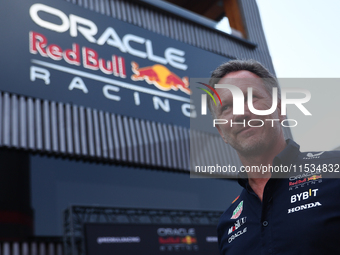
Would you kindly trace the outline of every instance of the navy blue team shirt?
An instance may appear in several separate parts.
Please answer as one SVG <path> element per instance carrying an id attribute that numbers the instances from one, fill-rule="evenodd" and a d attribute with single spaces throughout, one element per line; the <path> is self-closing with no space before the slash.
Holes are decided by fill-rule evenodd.
<path id="1" fill-rule="evenodd" d="M 240 185 L 244 188 L 241 194 L 223 214 L 220 219 L 218 226 L 218 240 L 221 255 L 259 255 L 274 254 L 291 255 L 295 254 L 302 255 L 340 254 L 340 179 L 334 178 L 330 172 L 332 167 L 334 175 L 340 177 L 340 151 L 301 153 L 296 143 L 288 139 L 286 148 L 274 158 L 273 166 L 296 166 L 296 172 L 292 171 L 279 177 L 274 173 L 265 186 L 262 203 L 249 184 L 246 176 L 238 178 Z"/>

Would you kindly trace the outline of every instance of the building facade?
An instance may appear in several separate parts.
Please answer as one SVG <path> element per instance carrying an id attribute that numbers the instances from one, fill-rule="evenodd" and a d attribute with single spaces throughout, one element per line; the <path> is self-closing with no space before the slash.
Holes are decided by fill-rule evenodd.
<path id="1" fill-rule="evenodd" d="M 238 194 L 240 189 L 235 181 L 222 179 L 200 179 L 190 178 L 190 136 L 194 134 L 196 141 L 211 140 L 212 153 L 227 163 L 240 164 L 235 152 L 219 140 L 217 133 L 190 129 L 190 117 L 200 112 L 195 84 L 189 84 L 191 78 L 207 78 L 218 65 L 231 59 L 254 59 L 264 64 L 271 72 L 275 74 L 264 35 L 256 2 L 252 0 L 224 1 L 224 8 L 234 11 L 226 15 L 239 32 L 228 34 L 215 29 L 216 22 L 164 1 L 77 0 L 67 1 L 62 0 L 24 1 L 15 0 L 1 3 L 0 13 L 7 20 L 0 28 L 5 37 L 1 42 L 2 65 L 0 89 L 0 127 L 2 202 L 0 206 L 1 220 L 1 239 L 6 240 L 19 240 L 34 236 L 63 236 L 63 212 L 71 205 L 188 210 L 223 211 Z"/>

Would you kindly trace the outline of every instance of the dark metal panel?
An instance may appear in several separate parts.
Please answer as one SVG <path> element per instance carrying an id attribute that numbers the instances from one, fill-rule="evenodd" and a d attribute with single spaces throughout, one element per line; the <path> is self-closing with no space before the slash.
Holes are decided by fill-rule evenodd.
<path id="1" fill-rule="evenodd" d="M 19 136 L 19 119 L 18 121 L 19 113 L 19 104 L 18 99 L 16 95 L 11 95 L 11 100 L 10 98 L 11 104 L 11 110 L 10 108 L 11 116 L 11 133 L 11 146 L 18 147 L 19 145 L 19 140 L 18 142 Z"/>
<path id="2" fill-rule="evenodd" d="M 182 40 L 183 42 L 187 43 L 189 42 L 187 33 L 185 27 L 183 23 L 179 21 L 179 25 L 182 32 L 183 37 Z"/>
<path id="3" fill-rule="evenodd" d="M 193 46 L 197 46 L 197 38 L 195 37 L 194 26 L 193 24 L 189 24 L 188 26 L 189 30 L 189 34 L 192 39 L 192 44 Z"/>
<path id="4" fill-rule="evenodd" d="M 136 15 L 139 27 L 140 25 L 141 27 L 143 22 L 142 21 L 140 11 L 141 9 L 137 4 L 136 9 Z"/>
<path id="5" fill-rule="evenodd" d="M 161 157 L 161 163 L 163 167 L 167 167 L 167 161 L 166 157 L 167 153 L 165 145 L 165 139 L 163 133 L 163 131 L 161 123 L 157 123 L 157 128 L 159 136 L 160 153 Z"/>
<path id="6" fill-rule="evenodd" d="M 28 98 L 27 101 L 27 110 L 28 128 L 28 148 L 32 150 L 36 148 L 35 145 L 35 124 L 34 107 L 34 103 L 32 98 Z"/>
<path id="7" fill-rule="evenodd" d="M 178 39 L 178 40 L 183 41 L 183 33 L 180 25 L 180 21 L 179 20 L 174 18 L 174 24 L 177 31 Z"/>
<path id="8" fill-rule="evenodd" d="M 189 29 L 189 24 L 185 23 L 183 23 L 183 30 L 187 37 L 187 43 L 190 44 L 194 44 L 192 43 L 192 39 Z"/>
<path id="9" fill-rule="evenodd" d="M 222 138 L 217 136 L 213 136 L 213 140 L 214 146 L 216 149 L 216 154 L 217 162 L 225 162 L 226 160 L 225 161 L 225 156 L 223 152 L 225 152 L 220 148 L 219 143 L 220 145 L 220 140 L 222 140 Z"/>
<path id="10" fill-rule="evenodd" d="M 233 164 L 233 161 L 231 155 L 230 157 L 230 153 L 232 153 L 233 152 L 229 149 L 229 145 L 225 144 L 225 142 L 221 139 L 219 139 L 217 144 L 219 147 L 222 153 L 222 154 L 224 161 L 222 162 L 226 162 L 226 165 L 231 164 Z"/>
<path id="11" fill-rule="evenodd" d="M 94 11 L 98 12 L 102 14 L 104 13 L 101 12 L 100 5 L 100 0 L 96 0 L 95 2 L 94 0 Z"/>
<path id="12" fill-rule="evenodd" d="M 139 162 L 138 147 L 136 135 L 136 132 L 134 124 L 133 118 L 129 118 L 130 133 L 132 142 L 132 148 L 134 157 L 133 158 L 134 162 Z"/>
<path id="13" fill-rule="evenodd" d="M 194 168 L 194 166 L 201 165 L 200 159 L 199 155 L 198 150 L 199 149 L 197 143 L 198 143 L 198 139 L 196 136 L 197 131 L 194 130 L 190 130 L 190 162 L 191 168 L 190 170 Z"/>
<path id="14" fill-rule="evenodd" d="M 157 13 L 154 14 L 154 19 L 156 31 L 158 34 L 161 34 L 161 28 L 159 14 Z"/>
<path id="15" fill-rule="evenodd" d="M 167 127 L 169 138 L 170 145 L 171 151 L 171 156 L 172 164 L 174 168 L 178 168 L 178 164 L 177 159 L 175 152 L 176 148 L 175 142 L 175 138 L 173 132 L 172 127 L 171 125 L 167 125 Z"/>
<path id="16" fill-rule="evenodd" d="M 203 132 L 199 131 L 197 131 L 198 143 L 198 145 L 197 145 L 200 151 L 200 158 L 201 158 L 203 163 L 202 164 L 206 166 L 211 165 L 211 160 L 210 162 L 211 157 L 210 153 L 206 145 L 204 134 Z"/>
<path id="17" fill-rule="evenodd" d="M 221 44 L 220 36 L 218 34 L 214 34 L 215 39 L 216 41 L 218 54 L 223 55 L 223 46 Z"/>
<path id="18" fill-rule="evenodd" d="M 152 131 L 150 123 L 150 121 L 146 121 L 146 127 L 148 138 L 149 147 L 150 151 L 151 165 L 155 165 L 156 164 L 155 151 L 154 140 L 152 135 Z"/>
<path id="19" fill-rule="evenodd" d="M 211 44 L 212 50 L 213 52 L 217 53 L 217 44 L 214 36 L 216 35 L 216 34 L 208 30 L 209 38 L 208 38 Z"/>
<path id="20" fill-rule="evenodd" d="M 88 7 L 90 10 L 94 10 L 94 1 L 96 0 L 88 0 Z"/>
<path id="21" fill-rule="evenodd" d="M 87 136 L 88 152 L 89 156 L 94 157 L 95 155 L 95 148 L 94 141 L 93 126 L 92 109 L 88 108 L 86 108 L 86 122 L 87 132 Z"/>
<path id="22" fill-rule="evenodd" d="M 27 114 L 26 99 L 22 96 L 20 96 L 20 100 L 19 103 L 20 107 L 19 111 L 20 115 L 20 121 L 19 119 L 20 124 L 19 128 L 20 132 L 19 134 L 20 138 L 20 145 L 21 147 L 26 149 L 27 147 L 27 129 L 28 131 L 27 124 Z M 18 115 L 14 117 L 17 119 L 18 117 Z"/>
<path id="23" fill-rule="evenodd" d="M 100 130 L 98 116 L 98 111 L 94 109 L 95 110 L 92 110 L 93 115 L 94 133 L 94 140 L 95 154 L 99 159 L 102 155 L 101 144 Z"/>
<path id="24" fill-rule="evenodd" d="M 117 115 L 117 119 L 118 133 L 120 144 L 120 146 L 118 147 L 121 151 L 121 160 L 125 161 L 126 159 L 127 161 L 127 150 L 125 141 L 124 132 L 122 121 L 122 119 L 120 115 Z"/>
<path id="25" fill-rule="evenodd" d="M 115 156 L 117 160 L 121 160 L 121 155 L 122 155 L 120 151 L 120 147 L 118 131 L 118 127 L 115 114 L 112 114 L 111 117 L 112 129 L 113 135 L 113 139 L 115 151 Z"/>
<path id="26" fill-rule="evenodd" d="M 110 5 L 111 12 L 111 16 L 115 18 L 117 17 L 116 12 L 115 1 L 111 1 L 113 0 L 109 1 Z"/>
<path id="27" fill-rule="evenodd" d="M 155 20 L 155 16 L 153 11 L 149 11 L 149 16 L 148 14 L 150 21 L 150 26 L 152 27 L 150 27 L 153 32 L 157 32 L 157 28 Z"/>
<path id="28" fill-rule="evenodd" d="M 72 108 L 72 126 L 73 137 L 74 151 L 75 155 L 80 155 L 81 153 L 81 147 L 80 130 L 80 126 L 78 110 L 78 106 L 74 105 L 70 108 Z"/>
<path id="29" fill-rule="evenodd" d="M 105 13 L 107 16 L 111 16 L 110 3 L 109 4 L 110 0 L 104 0 L 104 7 Z"/>
<path id="30" fill-rule="evenodd" d="M 160 143 L 157 130 L 156 123 L 154 122 L 153 121 L 151 125 L 152 129 L 152 132 L 154 143 L 156 159 L 156 164 L 157 166 L 161 166 L 161 159 L 160 152 L 161 154 L 160 147 Z"/>
<path id="31" fill-rule="evenodd" d="M 110 159 L 114 159 L 114 149 L 112 133 L 112 127 L 111 122 L 110 115 L 107 111 L 105 114 L 105 117 L 106 130 L 107 138 L 107 149 L 108 155 Z"/>
<path id="32" fill-rule="evenodd" d="M 178 18 L 177 20 L 174 16 L 172 19 L 173 27 L 174 25 L 174 30 L 176 35 L 176 39 L 180 41 L 181 40 L 182 32 L 181 30 L 178 21 L 179 23 Z"/>
<path id="33" fill-rule="evenodd" d="M 8 93 L 4 93 L 4 129 L 3 127 L 4 134 L 3 132 L 4 144 L 6 146 L 10 146 L 11 128 L 11 111 L 10 113 L 11 108 L 10 104 L 11 102 Z"/>
<path id="34" fill-rule="evenodd" d="M 186 151 L 186 138 L 184 134 L 183 128 L 181 127 L 178 128 L 179 134 L 180 143 L 181 149 L 181 153 L 183 161 L 183 168 L 184 170 L 188 170 L 189 168 L 189 161 L 190 155 L 187 155 L 189 151 L 189 145 L 188 147 L 188 151 Z"/>
<path id="35" fill-rule="evenodd" d="M 121 20 L 122 20 L 122 15 L 120 6 L 120 2 L 118 1 L 112 1 L 115 3 L 115 7 L 116 17 L 117 18 Z"/>
<path id="36" fill-rule="evenodd" d="M 43 149 L 43 128 L 41 104 L 42 104 L 40 99 L 35 99 L 35 105 L 34 109 L 35 113 L 35 127 L 36 145 L 36 149 L 41 150 Z"/>
<path id="37" fill-rule="evenodd" d="M 190 170 L 190 142 L 189 138 L 190 136 L 189 129 L 183 128 L 184 145 L 185 147 L 184 154 L 186 159 L 185 163 L 186 161 L 186 169 L 189 170 Z"/>
<path id="38" fill-rule="evenodd" d="M 200 47 L 201 49 L 203 41 L 202 31 L 198 26 L 194 26 L 194 30 L 197 38 L 197 47 Z"/>
<path id="39" fill-rule="evenodd" d="M 144 14 L 144 18 L 142 15 L 142 19 L 143 19 L 145 24 L 144 27 L 152 31 L 151 26 L 152 28 L 151 24 L 150 17 L 149 11 L 150 13 L 149 9 L 143 8 L 142 11 L 143 16 Z"/>
<path id="40" fill-rule="evenodd" d="M 166 151 L 165 155 L 166 153 L 167 159 L 167 165 L 169 168 L 173 167 L 173 163 L 171 153 L 171 147 L 170 143 L 169 134 L 166 124 L 164 124 L 162 125 L 163 131 Z"/>
<path id="41" fill-rule="evenodd" d="M 105 120 L 103 111 L 99 111 L 99 119 L 100 133 L 102 149 L 102 157 L 107 158 L 108 158 L 108 149 L 107 145 L 108 139 L 106 131 Z"/>
<path id="42" fill-rule="evenodd" d="M 44 100 L 43 105 L 43 118 L 44 134 L 43 139 L 44 137 L 44 148 L 46 151 L 50 151 L 51 149 L 51 136 L 50 131 L 51 133 L 50 124 L 50 111 L 49 102 L 46 100 Z"/>
<path id="43" fill-rule="evenodd" d="M 79 109 L 79 119 L 80 129 L 81 147 L 81 151 L 82 155 L 87 156 L 88 154 L 87 143 L 86 126 L 85 109 L 83 106 L 80 106 Z"/>
<path id="44" fill-rule="evenodd" d="M 66 152 L 65 132 L 65 126 L 64 109 L 64 104 L 59 102 L 58 105 L 58 117 L 59 141 L 59 152 L 64 153 Z"/>
<path id="45" fill-rule="evenodd" d="M 219 163 L 217 156 L 217 152 L 216 147 L 214 141 L 214 135 L 207 133 L 203 133 L 205 136 L 206 146 L 208 150 L 211 161 L 212 159 L 211 165 L 214 165 L 215 163 Z"/>
<path id="46" fill-rule="evenodd" d="M 209 165 L 215 165 L 217 161 L 216 152 L 214 144 L 213 135 L 208 133 L 202 133 L 202 134 L 204 137 L 204 142 L 205 146 L 207 149 L 209 157 Z"/>
<path id="47" fill-rule="evenodd" d="M 204 29 L 202 29 L 203 39 L 204 44 L 203 47 L 204 48 L 208 50 L 212 50 L 211 47 L 210 42 L 208 36 L 209 38 L 209 35 L 208 30 Z"/>
<path id="48" fill-rule="evenodd" d="M 198 158 L 197 159 L 198 162 L 200 162 L 200 166 L 204 166 L 207 165 L 207 160 L 205 152 L 205 148 L 203 147 L 202 140 L 201 132 L 200 131 L 196 131 L 194 132 L 195 138 L 195 144 L 196 154 Z M 192 147 L 191 148 L 192 150 Z"/>
<path id="49" fill-rule="evenodd" d="M 176 149 L 175 149 L 177 160 L 177 164 L 180 169 L 183 169 L 183 165 L 181 155 L 182 154 L 180 144 L 180 140 L 178 128 L 177 126 L 173 126 L 173 127 L 175 146 Z"/>
<path id="50" fill-rule="evenodd" d="M 144 141 L 145 155 L 145 162 L 146 164 L 150 164 L 151 161 L 150 156 L 150 150 L 149 145 L 150 147 L 147 135 L 147 132 L 145 122 L 146 121 L 142 120 L 140 122 L 141 126 L 143 141 Z"/>
<path id="51" fill-rule="evenodd" d="M 195 142 L 194 145 L 195 143 L 194 147 L 191 147 L 191 149 L 195 148 L 196 150 L 196 151 L 195 155 L 197 156 L 196 161 L 199 162 L 199 165 L 202 166 L 206 165 L 206 160 L 203 148 L 201 144 L 201 139 L 200 132 L 196 130 L 193 133 Z"/>
<path id="52" fill-rule="evenodd" d="M 166 35 L 167 31 L 166 23 L 165 19 L 167 18 L 163 15 L 159 15 L 159 20 L 160 30 L 160 34 L 165 35 Z"/>
<path id="53" fill-rule="evenodd" d="M 187 163 L 188 157 L 186 157 L 185 152 L 185 144 L 183 132 L 183 128 L 182 127 L 178 127 L 178 134 L 179 138 L 178 143 L 179 141 L 180 150 L 181 160 L 182 166 L 181 166 L 183 170 L 185 170 L 189 167 L 187 167 Z"/>
<path id="54" fill-rule="evenodd" d="M 132 24 L 134 24 L 140 26 L 140 22 L 138 20 L 137 13 L 139 16 L 139 12 L 137 10 L 137 6 L 132 4 L 129 4 L 130 13 L 131 13 Z"/>
<path id="55" fill-rule="evenodd" d="M 52 149 L 54 152 L 58 152 L 58 134 L 57 117 L 57 111 L 56 102 L 52 101 L 50 105 L 50 109 L 51 111 L 50 115 L 51 121 L 51 125 L 52 145 Z"/>
<path id="56" fill-rule="evenodd" d="M 169 27 L 170 37 L 176 39 L 177 39 L 177 35 L 174 29 L 173 23 L 173 19 L 172 17 L 168 17 L 168 21 Z"/>
<path id="57" fill-rule="evenodd" d="M 138 144 L 139 160 L 141 164 L 143 164 L 145 163 L 144 150 L 143 138 L 141 129 L 140 124 L 138 119 L 135 119 L 135 127 L 136 133 Z"/>
<path id="58" fill-rule="evenodd" d="M 68 154 L 74 154 L 73 145 L 72 125 L 72 115 L 71 106 L 70 104 L 66 104 L 65 107 L 66 118 L 65 118 L 66 136 L 66 149 Z M 78 141 L 79 143 L 79 140 Z"/>
<path id="59" fill-rule="evenodd" d="M 127 151 L 128 161 L 132 162 L 134 157 L 133 152 L 131 140 L 130 130 L 128 120 L 126 116 L 124 116 L 123 119 L 123 123 L 126 142 L 126 147 Z"/>
<path id="60" fill-rule="evenodd" d="M 220 54 L 221 54 L 220 47 L 217 37 L 216 33 L 211 33 L 211 39 L 214 46 L 213 45 L 214 49 L 213 49 L 215 53 Z"/>
<path id="61" fill-rule="evenodd" d="M 121 12 L 122 18 L 123 21 L 127 21 L 127 16 L 125 2 L 123 1 L 117 0 L 117 3 L 121 4 L 120 5 Z"/>
<path id="62" fill-rule="evenodd" d="M 126 10 L 127 18 L 127 22 L 129 23 L 133 23 L 133 19 L 132 14 L 131 6 L 130 2 L 125 2 Z"/>
<path id="63" fill-rule="evenodd" d="M 163 32 L 162 34 L 166 36 L 170 36 L 170 34 L 169 21 L 168 23 L 169 17 L 165 15 L 164 14 L 162 21 L 163 19 L 163 25 L 164 27 Z"/>

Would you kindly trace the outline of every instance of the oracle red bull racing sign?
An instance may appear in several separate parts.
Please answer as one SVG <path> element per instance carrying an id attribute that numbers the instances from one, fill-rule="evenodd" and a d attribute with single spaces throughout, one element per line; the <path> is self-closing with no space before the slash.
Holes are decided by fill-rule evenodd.
<path id="1" fill-rule="evenodd" d="M 8 59 L 8 70 L 2 70 L 2 81 L 0 90 L 39 98 L 71 103 L 113 112 L 124 115 L 183 125 L 189 125 L 189 117 L 193 117 L 197 114 L 190 96 L 192 91 L 189 85 L 189 76 L 195 77 L 203 73 L 193 56 L 201 56 L 210 53 L 122 21 L 93 12 L 64 1 L 43 0 L 43 1 L 30 0 L 24 1 L 15 0 L 0 2 L 0 13 L 7 21 L 6 26 L 0 27 L 4 39 L 1 43 L 1 52 L 3 59 Z M 216 63 L 220 62 L 222 57 L 217 55 Z M 204 68 L 207 75 L 212 68 Z"/>

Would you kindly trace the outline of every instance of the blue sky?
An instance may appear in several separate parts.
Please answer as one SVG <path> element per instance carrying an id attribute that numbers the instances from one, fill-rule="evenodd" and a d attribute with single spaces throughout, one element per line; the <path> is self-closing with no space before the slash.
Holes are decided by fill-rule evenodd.
<path id="1" fill-rule="evenodd" d="M 340 78 L 340 33 L 338 29 L 340 24 L 340 0 L 257 0 L 264 30 L 270 52 L 278 78 Z M 312 80 L 318 82 L 307 82 L 311 80 L 300 79 L 300 87 L 310 90 L 312 97 L 308 105 L 313 116 L 309 118 L 301 118 L 297 109 L 288 109 L 288 117 L 297 119 L 299 123 L 297 127 L 292 128 L 293 137 L 301 146 L 302 151 L 332 150 L 340 145 L 340 137 L 339 133 L 340 127 L 339 114 L 340 104 L 337 99 L 340 94 L 340 80 L 328 79 Z M 291 82 L 283 82 L 291 85 Z M 295 79 L 293 83 L 297 84 Z"/>
<path id="2" fill-rule="evenodd" d="M 300 78 L 321 77 L 325 78 L 334 77 L 339 78 L 340 40 L 339 25 L 340 27 L 340 0 L 335 0 L 257 0 L 266 37 L 269 48 L 277 74 L 278 78 Z"/>

